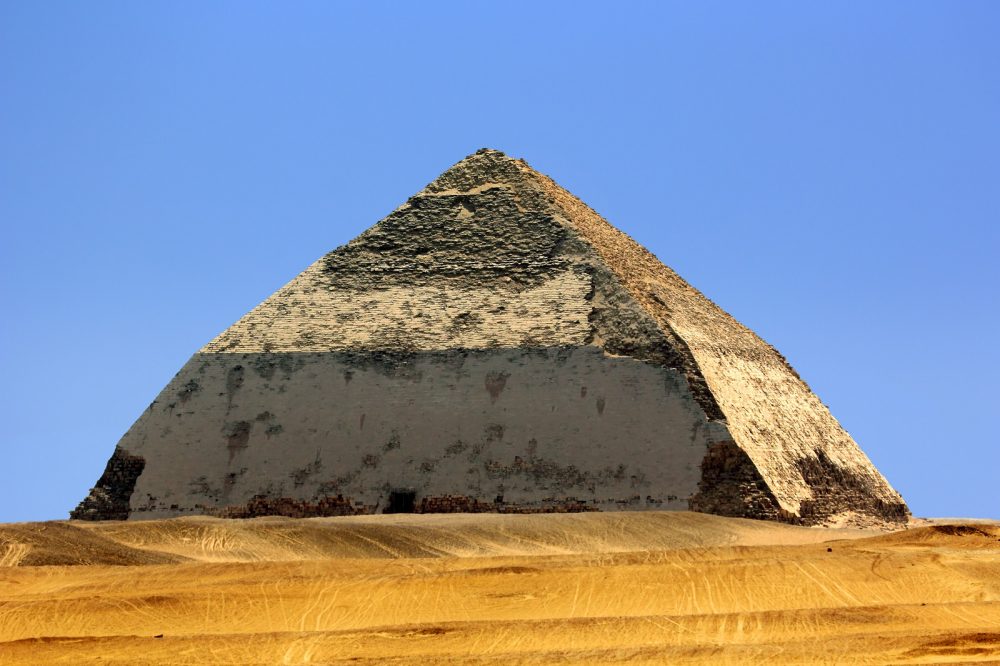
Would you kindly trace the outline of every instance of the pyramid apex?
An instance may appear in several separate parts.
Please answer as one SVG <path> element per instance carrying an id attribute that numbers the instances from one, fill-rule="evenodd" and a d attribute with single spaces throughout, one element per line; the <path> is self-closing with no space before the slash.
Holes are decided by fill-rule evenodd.
<path id="1" fill-rule="evenodd" d="M 525 177 L 530 168 L 524 160 L 512 157 L 502 151 L 487 147 L 483 147 L 456 162 L 429 184 L 425 190 L 418 193 L 414 197 L 432 194 L 468 192 L 487 185 L 503 184 L 522 186 L 526 184 Z"/>
<path id="2" fill-rule="evenodd" d="M 487 147 L 483 147 L 468 155 L 459 162 L 459 164 L 468 160 L 475 160 L 485 158 L 489 160 L 495 160 L 501 162 L 517 162 L 524 163 L 523 159 L 516 158 L 500 150 Z"/>

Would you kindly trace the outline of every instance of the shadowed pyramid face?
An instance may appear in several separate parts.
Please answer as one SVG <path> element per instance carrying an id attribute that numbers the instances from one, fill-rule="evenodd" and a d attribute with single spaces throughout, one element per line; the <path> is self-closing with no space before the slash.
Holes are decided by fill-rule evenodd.
<path id="1" fill-rule="evenodd" d="M 160 517 L 185 513 L 327 515 L 392 511 L 529 511 L 681 509 L 810 523 L 882 523 L 906 520 L 905 503 L 778 353 L 550 179 L 497 151 L 483 150 L 462 161 L 361 236 L 322 258 L 196 353 L 123 438 L 98 484 L 72 515 L 78 518 Z"/>

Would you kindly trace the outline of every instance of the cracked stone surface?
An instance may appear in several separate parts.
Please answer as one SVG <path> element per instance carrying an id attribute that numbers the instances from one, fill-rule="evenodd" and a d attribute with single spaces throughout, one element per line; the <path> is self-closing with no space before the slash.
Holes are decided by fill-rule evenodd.
<path id="1" fill-rule="evenodd" d="M 81 518 L 148 518 L 197 513 L 252 515 L 293 506 L 298 515 L 384 512 L 393 492 L 413 493 L 418 510 L 554 511 L 558 510 L 681 509 L 811 524 L 879 524 L 904 522 L 909 514 L 902 499 L 779 353 L 572 195 L 526 164 L 490 149 L 465 158 L 358 238 L 324 256 L 197 352 L 120 441 L 105 476 L 72 515 Z"/>

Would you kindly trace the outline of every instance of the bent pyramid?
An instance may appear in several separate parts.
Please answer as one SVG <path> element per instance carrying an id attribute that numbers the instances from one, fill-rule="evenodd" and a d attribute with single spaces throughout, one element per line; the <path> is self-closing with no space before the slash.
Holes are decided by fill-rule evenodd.
<path id="1" fill-rule="evenodd" d="M 301 516 L 403 511 L 477 511 L 532 512 L 634 509 L 676 509 L 813 524 L 885 524 L 907 520 L 906 504 L 779 353 L 551 179 L 495 150 L 482 150 L 464 159 L 361 236 L 320 259 L 196 353 L 119 442 L 98 484 L 70 515 L 82 519 L 152 518 L 199 513 L 233 516 L 280 514 Z"/>

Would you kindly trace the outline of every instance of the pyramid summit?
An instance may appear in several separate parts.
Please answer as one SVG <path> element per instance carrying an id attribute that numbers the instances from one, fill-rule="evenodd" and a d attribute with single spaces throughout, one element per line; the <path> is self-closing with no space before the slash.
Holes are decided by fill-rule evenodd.
<path id="1" fill-rule="evenodd" d="M 811 524 L 881 524 L 905 522 L 909 514 L 902 499 L 780 354 L 571 194 L 521 161 L 485 148 L 459 162 L 359 237 L 321 258 L 197 352 L 121 439 L 97 484 L 70 516 L 82 519 L 154 518 L 202 513 L 235 517 L 274 514 L 303 516 L 415 511 L 549 512 L 553 511 L 675 509 Z"/>

